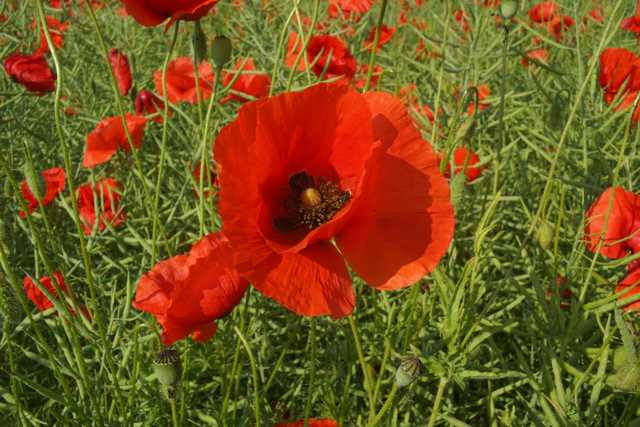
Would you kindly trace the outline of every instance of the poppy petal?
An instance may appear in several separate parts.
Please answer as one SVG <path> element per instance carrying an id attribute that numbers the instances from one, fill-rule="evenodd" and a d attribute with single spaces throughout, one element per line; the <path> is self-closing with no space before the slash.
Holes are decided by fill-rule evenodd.
<path id="1" fill-rule="evenodd" d="M 438 158 L 428 143 L 423 142 L 406 109 L 398 99 L 386 93 L 367 93 L 366 97 L 374 116 L 373 122 L 374 134 L 382 142 L 375 155 L 376 168 L 369 171 L 370 177 L 347 227 L 336 237 L 337 244 L 351 266 L 369 285 L 383 290 L 396 289 L 409 286 L 434 269 L 441 257 L 446 253 L 454 233 L 454 218 L 447 181 L 440 173 Z M 417 234 L 425 238 L 416 238 Z"/>

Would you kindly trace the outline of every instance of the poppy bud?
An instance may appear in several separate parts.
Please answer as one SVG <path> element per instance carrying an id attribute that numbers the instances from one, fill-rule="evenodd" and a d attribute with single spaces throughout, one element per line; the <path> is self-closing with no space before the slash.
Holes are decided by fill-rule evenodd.
<path id="1" fill-rule="evenodd" d="M 500 12 L 501 16 L 505 19 L 512 19 L 516 14 L 518 10 L 518 2 L 511 0 L 503 0 L 500 5 Z"/>
<path id="2" fill-rule="evenodd" d="M 615 350 L 613 358 L 613 368 L 616 372 L 621 369 L 626 365 L 630 365 L 634 358 L 632 354 L 628 350 L 623 347 L 620 347 Z"/>
<path id="3" fill-rule="evenodd" d="M 465 174 L 460 174 L 455 175 L 450 184 L 451 194 L 451 201 L 455 209 L 459 209 L 465 189 L 466 178 Z"/>
<path id="4" fill-rule="evenodd" d="M 564 121 L 564 106 L 563 99 L 559 96 L 553 100 L 549 109 L 548 118 L 548 123 L 550 128 L 554 130 L 559 130 L 563 127 Z"/>
<path id="5" fill-rule="evenodd" d="M 227 37 L 223 36 L 217 36 L 212 43 L 211 50 L 213 62 L 215 63 L 217 69 L 220 69 L 230 60 L 232 52 L 232 46 L 231 42 Z"/>
<path id="6" fill-rule="evenodd" d="M 207 44 L 206 37 L 202 28 L 199 21 L 195 21 L 194 28 L 192 35 L 192 41 L 193 51 L 195 58 L 196 64 L 200 64 L 206 58 L 207 52 Z"/>
<path id="7" fill-rule="evenodd" d="M 153 361 L 153 369 L 156 377 L 161 384 L 165 386 L 174 386 L 179 382 L 181 367 L 179 355 L 177 351 L 169 347 L 168 347 L 161 350 Z"/>
<path id="8" fill-rule="evenodd" d="M 640 391 L 640 366 L 637 364 L 625 364 L 617 370 L 614 375 L 609 375 L 606 380 L 607 384 L 621 391 L 635 393 Z"/>
<path id="9" fill-rule="evenodd" d="M 422 364 L 418 357 L 407 357 L 402 360 L 396 372 L 395 378 L 395 382 L 398 388 L 402 388 L 411 384 L 421 375 L 422 368 Z"/>
<path id="10" fill-rule="evenodd" d="M 538 228 L 536 235 L 539 244 L 545 250 L 549 248 L 553 240 L 554 235 L 554 231 L 552 227 L 545 221 L 543 221 Z"/>
<path id="11" fill-rule="evenodd" d="M 46 183 L 41 175 L 36 172 L 30 159 L 28 159 L 23 166 L 23 170 L 27 184 L 30 190 L 33 195 L 39 202 L 42 198 L 45 192 L 47 187 Z"/>

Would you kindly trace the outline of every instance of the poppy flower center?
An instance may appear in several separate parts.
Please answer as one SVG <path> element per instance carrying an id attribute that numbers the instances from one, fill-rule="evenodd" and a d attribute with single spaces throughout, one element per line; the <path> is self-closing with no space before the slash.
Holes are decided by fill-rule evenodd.
<path id="1" fill-rule="evenodd" d="M 301 227 L 305 227 L 309 230 L 316 228 L 330 220 L 351 198 L 351 193 L 340 189 L 338 185 L 331 181 L 321 178 L 317 180 L 312 176 L 303 171 L 290 176 L 289 181 L 290 195 L 284 202 L 284 215 L 274 218 L 273 223 L 275 228 L 280 231 L 286 232 L 295 230 Z"/>

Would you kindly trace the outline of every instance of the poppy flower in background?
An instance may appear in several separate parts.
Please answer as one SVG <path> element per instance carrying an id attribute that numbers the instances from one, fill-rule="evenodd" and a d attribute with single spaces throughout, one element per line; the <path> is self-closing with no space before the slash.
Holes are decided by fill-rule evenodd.
<path id="1" fill-rule="evenodd" d="M 40 96 L 55 90 L 56 77 L 45 58 L 40 55 L 25 55 L 18 53 L 14 53 L 4 59 L 3 64 L 5 71 L 10 78 L 22 86 L 28 91 Z"/>
<path id="2" fill-rule="evenodd" d="M 562 36 L 564 31 L 569 28 L 575 25 L 575 20 L 568 16 L 554 16 L 547 24 L 547 30 L 558 42 L 562 40 Z"/>
<path id="3" fill-rule="evenodd" d="M 319 77 L 324 75 L 324 79 L 330 79 L 338 77 L 351 81 L 357 70 L 357 62 L 343 41 L 336 37 L 327 35 L 325 36 L 314 36 L 310 39 L 306 50 L 307 58 L 306 66 L 313 64 L 312 71 Z M 288 45 L 288 51 L 285 60 L 285 65 L 290 68 L 294 65 L 297 57 L 302 48 L 303 41 L 296 32 L 291 32 L 289 36 Z M 297 71 L 303 71 L 306 69 L 304 60 L 302 59 L 298 62 Z"/>
<path id="4" fill-rule="evenodd" d="M 169 63 L 167 69 L 167 99 L 172 103 L 187 102 L 191 104 L 196 104 L 198 100 L 195 75 L 195 70 L 192 57 L 178 57 Z M 212 66 L 208 62 L 204 61 L 198 66 L 199 87 L 201 100 L 206 100 L 210 98 L 212 94 L 212 90 L 215 77 Z M 162 78 L 162 69 L 154 71 L 154 79 L 156 90 L 163 97 Z"/>
<path id="5" fill-rule="evenodd" d="M 152 92 L 148 90 L 141 90 L 136 96 L 134 103 L 135 111 L 137 115 L 151 115 L 158 114 L 152 119 L 157 123 L 163 123 L 163 114 L 165 106 L 163 101 Z M 174 113 L 170 109 L 167 114 L 170 116 Z"/>
<path id="6" fill-rule="evenodd" d="M 617 298 L 619 302 L 629 299 L 640 294 L 640 268 L 635 268 L 616 286 L 615 291 L 618 296 Z M 640 299 L 633 302 L 625 304 L 622 308 L 627 312 L 640 310 Z"/>
<path id="7" fill-rule="evenodd" d="M 120 116 L 103 119 L 93 131 L 87 136 L 86 143 L 87 143 L 83 159 L 83 167 L 91 168 L 109 161 L 117 151 L 119 147 L 127 153 L 131 148 L 126 134 Z M 146 122 L 144 117 L 126 113 L 126 120 L 128 131 L 134 146 L 139 149 L 142 144 Z"/>
<path id="8" fill-rule="evenodd" d="M 167 346 L 190 335 L 196 341 L 206 341 L 214 335 L 217 329 L 215 321 L 229 314 L 242 299 L 248 286 L 248 282 L 241 278 L 233 266 L 232 250 L 227 239 L 220 233 L 213 233 L 206 236 L 194 245 L 188 254 L 176 256 L 158 263 L 139 280 L 132 306 L 139 310 L 151 313 L 163 328 L 162 341 Z"/>
<path id="9" fill-rule="evenodd" d="M 375 0 L 329 0 L 329 6 L 328 10 L 329 16 L 333 18 L 340 17 L 348 18 L 350 17 L 358 19 L 363 14 L 370 10 Z"/>
<path id="10" fill-rule="evenodd" d="M 96 183 L 95 188 L 90 184 L 85 184 L 77 188 L 77 193 L 79 214 L 83 224 L 84 234 L 89 236 L 98 220 L 98 229 L 101 233 L 106 227 L 107 223 L 114 227 L 120 226 L 124 222 L 126 215 L 120 207 L 120 184 L 114 178 L 106 178 Z M 100 213 L 96 212 L 96 203 Z M 99 198 L 95 201 L 94 193 Z"/>
<path id="11" fill-rule="evenodd" d="M 45 18 L 53 44 L 58 49 L 62 47 L 64 43 L 64 33 L 68 30 L 69 24 L 67 23 L 63 23 L 57 19 L 51 16 L 46 16 Z M 40 30 L 40 46 L 34 53 L 34 55 L 43 55 L 49 52 L 49 48 L 44 31 L 45 30 Z M 31 25 L 31 29 L 35 30 L 38 25 L 34 19 Z"/>
<path id="12" fill-rule="evenodd" d="M 623 20 L 620 25 L 622 29 L 634 33 L 637 38 L 640 39 L 640 0 L 636 0 L 636 11 L 634 15 Z"/>
<path id="13" fill-rule="evenodd" d="M 454 151 L 453 155 L 454 173 L 456 175 L 460 173 L 464 170 L 465 172 L 466 181 L 470 183 L 476 180 L 486 168 L 486 166 L 476 166 L 481 162 L 479 156 L 472 150 L 468 149 L 465 147 L 457 147 Z M 450 166 L 448 165 L 445 171 L 445 176 L 450 179 L 451 173 Z M 464 167 L 466 162 L 467 166 L 465 171 Z"/>
<path id="14" fill-rule="evenodd" d="M 331 419 L 318 419 L 308 418 L 308 427 L 340 427 L 336 421 Z M 273 427 L 304 427 L 304 420 L 300 420 L 290 423 L 279 423 Z"/>
<path id="15" fill-rule="evenodd" d="M 615 259 L 625 257 L 630 251 L 636 253 L 640 248 L 640 196 L 635 194 L 620 187 L 609 188 L 602 193 L 586 212 L 585 239 L 587 248 L 590 252 L 595 252 L 600 241 L 602 232 L 606 228 L 599 254 L 606 257 Z M 605 218 L 612 196 L 613 200 L 607 223 L 605 223 Z"/>
<path id="16" fill-rule="evenodd" d="M 528 13 L 531 20 L 537 23 L 545 23 L 550 21 L 560 12 L 560 8 L 558 4 L 553 1 L 547 1 L 538 3 L 532 7 L 530 9 Z"/>
<path id="17" fill-rule="evenodd" d="M 469 32 L 470 28 L 470 26 L 468 18 L 466 14 L 463 9 L 456 9 L 454 12 L 454 19 L 465 34 Z"/>
<path id="18" fill-rule="evenodd" d="M 221 130 L 215 144 L 215 159 L 219 167 L 220 193 L 219 211 L 226 235 L 234 250 L 236 267 L 260 292 L 299 314 L 307 316 L 328 315 L 337 318 L 351 314 L 355 304 L 352 281 L 344 261 L 371 286 L 381 290 L 399 289 L 413 284 L 433 270 L 448 248 L 453 235 L 454 221 L 448 183 L 438 170 L 438 160 L 430 145 L 421 139 L 401 101 L 389 94 L 378 92 L 358 93 L 346 84 L 318 84 L 307 89 L 245 104 L 234 121 Z"/>
<path id="19" fill-rule="evenodd" d="M 44 311 L 53 307 L 53 302 L 47 298 L 47 297 L 36 285 L 31 277 L 25 276 L 23 280 L 23 286 L 26 296 L 35 304 L 39 311 Z M 57 297 L 57 292 L 49 276 L 44 276 L 39 279 L 40 284 L 48 290 L 52 297 Z M 55 278 L 61 291 L 66 292 L 67 290 L 67 286 L 61 273 L 59 272 L 52 272 Z"/>
<path id="20" fill-rule="evenodd" d="M 149 27 L 156 26 L 169 19 L 167 26 L 171 25 L 177 20 L 198 20 L 207 14 L 217 2 L 219 0 L 175 0 L 169 1 L 147 0 L 121 0 L 129 15 L 133 17 L 139 24 Z"/>
<path id="21" fill-rule="evenodd" d="M 261 72 L 256 72 L 256 68 L 252 58 L 246 59 L 240 57 L 235 66 L 235 72 L 223 74 L 222 79 L 223 86 L 228 86 L 233 80 L 239 70 L 241 73 L 236 80 L 231 89 L 239 94 L 231 93 L 220 102 L 223 104 L 232 100 L 243 103 L 249 101 L 251 97 L 258 99 L 268 95 L 271 82 L 269 74 Z M 247 94 L 250 97 L 245 97 L 240 94 Z"/>
<path id="22" fill-rule="evenodd" d="M 64 191 L 65 185 L 65 171 L 61 168 L 55 167 L 50 169 L 45 170 L 41 173 L 42 181 L 44 184 L 44 194 L 41 201 L 43 207 L 51 203 L 60 193 Z M 28 213 L 26 213 L 21 209 L 18 215 L 23 218 L 35 211 L 39 204 L 39 202 L 33 194 L 26 180 L 25 180 L 20 183 L 21 192 L 23 197 L 28 204 L 27 207 Z"/>
<path id="23" fill-rule="evenodd" d="M 622 110 L 629 107 L 633 104 L 640 91 L 640 58 L 624 48 L 607 48 L 602 53 L 600 57 L 599 84 L 605 90 L 604 97 L 606 103 L 610 104 L 618 97 L 620 97 L 620 102 L 616 107 L 616 111 Z M 637 121 L 640 119 L 640 105 L 634 112 L 632 120 Z"/>
<path id="24" fill-rule="evenodd" d="M 117 49 L 114 48 L 109 51 L 109 61 L 117 82 L 118 90 L 122 96 L 126 96 L 131 88 L 132 84 L 132 76 L 129 61 L 126 55 Z"/>
<path id="25" fill-rule="evenodd" d="M 377 45 L 378 49 L 383 46 L 390 42 L 392 37 L 396 31 L 396 27 L 389 27 L 383 24 L 381 27 L 380 33 Z M 369 50 L 371 50 L 374 42 L 377 27 L 374 26 L 371 30 L 367 39 L 365 42 L 364 47 Z"/>
<path id="26" fill-rule="evenodd" d="M 480 112 L 484 111 L 491 106 L 491 104 L 483 102 L 485 99 L 489 97 L 491 93 L 488 84 L 482 84 L 475 86 L 469 86 L 477 88 L 477 92 L 478 101 L 477 103 L 479 111 Z M 474 97 L 471 97 L 469 103 L 467 107 L 467 115 L 471 116 L 475 113 L 476 103 Z M 462 94 L 459 87 L 454 93 L 454 97 L 459 98 Z"/>

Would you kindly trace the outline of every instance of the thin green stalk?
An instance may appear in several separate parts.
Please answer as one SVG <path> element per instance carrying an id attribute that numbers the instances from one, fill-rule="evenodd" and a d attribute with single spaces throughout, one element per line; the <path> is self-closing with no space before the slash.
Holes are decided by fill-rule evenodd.
<path id="1" fill-rule="evenodd" d="M 439 383 L 436 396 L 429 421 L 427 427 L 433 427 L 438 419 L 441 403 L 449 380 L 445 377 L 441 377 Z"/>
<path id="2" fill-rule="evenodd" d="M 170 403 L 172 419 L 172 423 L 173 427 L 180 427 L 180 425 L 176 408 L 176 404 L 175 399 L 170 399 Z"/>
<path id="3" fill-rule="evenodd" d="M 165 93 L 163 119 L 162 140 L 160 150 L 160 157 L 158 163 L 158 174 L 155 187 L 155 191 L 152 209 L 152 250 L 151 265 L 155 264 L 157 257 L 157 247 L 159 220 L 159 206 L 161 182 L 163 177 L 164 163 L 166 155 L 166 149 L 168 137 L 168 114 L 169 102 L 167 96 L 167 67 L 175 46 L 177 39 L 179 27 L 179 20 L 174 25 L 174 31 L 171 43 L 168 51 L 165 57 L 162 70 L 162 81 L 163 95 Z"/>
<path id="4" fill-rule="evenodd" d="M 366 92 L 369 90 L 373 73 L 374 66 L 376 58 L 381 29 L 386 11 L 388 0 L 382 0 L 380 12 L 378 18 L 375 35 L 373 41 L 371 54 L 369 60 L 367 75 L 364 87 L 362 92 Z"/>
<path id="5" fill-rule="evenodd" d="M 391 407 L 393 404 L 398 388 L 395 382 L 394 382 L 391 390 L 384 405 L 375 417 L 367 425 L 367 427 L 375 427 L 382 419 Z"/>
<path id="6" fill-rule="evenodd" d="M 304 427 L 308 427 L 308 423 L 311 413 L 311 409 L 313 397 L 313 393 L 315 385 L 316 367 L 316 360 L 317 354 L 316 347 L 317 347 L 316 340 L 316 319 L 315 317 L 311 319 L 310 324 L 309 339 L 311 347 L 311 352 L 309 362 L 310 362 L 309 383 L 309 389 L 306 403 L 305 407 L 304 420 Z"/>
<path id="7" fill-rule="evenodd" d="M 276 80 L 280 65 L 283 60 L 282 56 L 284 49 L 285 42 L 288 32 L 288 28 L 292 20 L 296 10 L 301 0 L 296 0 L 294 7 L 288 16 L 282 28 L 282 31 L 279 38 L 275 58 L 275 62 L 271 76 L 271 81 L 272 83 L 269 90 L 269 96 L 272 96 L 274 91 L 276 87 Z"/>
<path id="8" fill-rule="evenodd" d="M 313 34 L 314 29 L 318 19 L 320 4 L 320 0 L 315 0 L 313 12 L 312 17 L 312 21 L 310 29 L 308 33 L 304 38 L 301 48 L 296 57 L 294 63 L 291 68 L 288 79 L 286 87 L 286 91 L 290 90 L 292 85 L 294 76 L 296 72 L 298 66 L 303 57 L 306 57 L 306 50 L 310 40 Z M 296 4 L 294 10 L 297 10 L 297 4 Z"/>
<path id="9" fill-rule="evenodd" d="M 493 168 L 494 172 L 493 189 L 494 194 L 498 193 L 499 172 L 501 168 L 499 166 L 498 168 L 500 155 L 506 144 L 504 119 L 505 111 L 506 82 L 507 78 L 507 62 L 509 39 L 509 28 L 506 24 L 504 27 L 505 34 L 502 49 L 502 55 L 501 62 L 502 70 L 500 82 L 500 97 L 499 120 L 499 135 L 498 140 L 500 141 L 500 145 L 496 151 L 496 162 L 495 160 L 496 167 Z"/>
<path id="10" fill-rule="evenodd" d="M 351 328 L 355 346 L 360 365 L 363 372 L 364 380 L 364 384 L 368 398 L 369 402 L 369 408 L 370 412 L 375 411 L 375 403 L 373 400 L 373 389 L 371 375 L 368 364 L 366 363 L 362 349 L 361 341 L 358 332 L 354 317 L 352 314 L 349 318 L 349 323 Z"/>
<path id="11" fill-rule="evenodd" d="M 254 405 L 255 407 L 254 412 L 256 420 L 256 427 L 262 427 L 260 412 L 260 400 L 259 383 L 259 379 L 255 359 L 248 343 L 242 333 L 238 328 L 234 326 L 234 330 L 238 337 L 241 341 L 244 347 L 250 362 L 251 367 L 254 390 Z"/>

